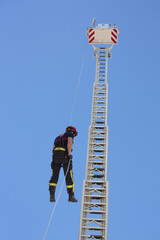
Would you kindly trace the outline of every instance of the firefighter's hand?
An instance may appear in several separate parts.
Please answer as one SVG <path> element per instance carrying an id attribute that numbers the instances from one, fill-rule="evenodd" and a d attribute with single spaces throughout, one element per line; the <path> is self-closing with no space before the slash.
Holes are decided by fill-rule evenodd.
<path id="1" fill-rule="evenodd" d="M 68 160 L 72 160 L 73 156 L 72 155 L 68 155 Z"/>

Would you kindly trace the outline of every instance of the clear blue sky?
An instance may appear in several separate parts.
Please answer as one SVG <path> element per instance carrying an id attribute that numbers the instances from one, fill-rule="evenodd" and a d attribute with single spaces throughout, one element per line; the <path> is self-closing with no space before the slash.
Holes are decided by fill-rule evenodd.
<path id="1" fill-rule="evenodd" d="M 160 64 L 159 60 L 160 52 L 160 42 L 159 21 L 160 3 L 156 0 L 137 0 L 133 1 L 121 0 L 107 0 L 58 1 L 26 0 L 22 1 L 0 0 L 0 7 L 0 136 L 1 156 L 0 179 L 0 239 L 7 240 L 11 239 L 20 240 L 42 240 L 54 205 L 49 202 L 48 184 L 51 174 L 50 164 L 51 160 L 51 151 L 54 138 L 65 129 L 69 122 L 76 88 L 87 38 L 84 34 L 95 16 L 97 23 L 116 23 L 120 32 L 118 45 L 113 48 L 112 57 L 109 61 L 108 79 L 109 87 L 108 115 L 109 137 L 108 168 L 109 194 L 108 240 L 160 240 L 160 146 L 159 142 L 160 136 Z M 46 240 L 78 240 L 81 204 L 82 185 L 85 175 L 88 135 L 88 129 L 90 124 L 93 84 L 95 76 L 95 62 L 92 47 L 87 45 L 85 62 L 72 124 L 76 126 L 79 134 L 75 140 L 73 156 L 73 168 L 75 184 L 75 194 L 79 201 L 77 205 L 68 203 L 68 196 L 64 187 L 49 229 Z M 61 172 L 56 194 L 57 195 L 63 180 L 63 173 Z"/>

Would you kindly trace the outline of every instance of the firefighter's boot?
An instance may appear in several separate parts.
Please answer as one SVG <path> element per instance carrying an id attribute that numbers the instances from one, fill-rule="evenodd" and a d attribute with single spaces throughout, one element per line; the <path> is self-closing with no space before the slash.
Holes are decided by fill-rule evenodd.
<path id="1" fill-rule="evenodd" d="M 54 186 L 50 186 L 49 190 L 50 192 L 50 202 L 55 202 L 56 201 L 55 198 L 55 191 L 56 187 Z"/>
<path id="2" fill-rule="evenodd" d="M 72 187 L 71 189 L 67 189 L 69 196 L 69 197 L 68 201 L 71 202 L 78 202 L 78 200 L 74 197 L 74 193 Z"/>

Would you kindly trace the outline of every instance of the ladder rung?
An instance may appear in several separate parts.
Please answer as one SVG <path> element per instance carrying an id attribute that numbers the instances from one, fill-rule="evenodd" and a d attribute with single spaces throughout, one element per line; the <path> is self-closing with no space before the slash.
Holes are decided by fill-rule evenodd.
<path id="1" fill-rule="evenodd" d="M 101 211 L 89 210 L 83 210 L 83 212 L 91 213 L 92 214 L 101 214 L 105 213 L 105 211 Z"/>
<path id="2" fill-rule="evenodd" d="M 100 162 L 90 161 L 88 162 L 96 165 L 103 165 L 104 163 L 105 162 Z"/>
<path id="3" fill-rule="evenodd" d="M 93 108 L 98 110 L 102 110 L 102 112 L 106 112 L 103 110 L 105 110 L 105 106 L 93 106 Z"/>
<path id="4" fill-rule="evenodd" d="M 96 227 L 86 226 L 82 226 L 83 229 L 87 229 L 93 231 L 100 230 L 104 230 L 105 229 L 104 225 L 103 227 Z"/>
<path id="5" fill-rule="evenodd" d="M 94 181 L 87 180 L 88 182 L 92 184 L 95 185 L 101 185 L 105 183 L 102 181 L 98 181 L 92 180 Z M 90 181 L 91 182 L 89 182 L 89 181 Z"/>
<path id="6" fill-rule="evenodd" d="M 107 220 L 105 219 L 100 219 L 86 218 L 82 218 L 82 220 L 86 221 L 90 221 L 101 222 L 105 222 Z"/>
<path id="7" fill-rule="evenodd" d="M 96 160 L 92 159 L 94 160 L 89 160 L 89 163 L 96 165 L 101 165 L 105 164 L 105 162 L 101 160 L 101 163 L 100 161 L 96 161 L 97 159 Z"/>
<path id="8" fill-rule="evenodd" d="M 102 155 L 101 155 L 97 157 L 95 155 L 94 158 L 89 158 L 89 162 L 90 160 L 91 162 L 96 164 L 100 163 L 101 164 L 105 164 L 105 157 L 107 157 L 103 155 L 103 158 Z"/>
<path id="9" fill-rule="evenodd" d="M 84 194 L 84 197 L 88 197 L 93 199 L 97 199 L 106 198 L 106 196 L 104 195 L 99 196 L 97 195 L 88 195 Z"/>
<path id="10" fill-rule="evenodd" d="M 94 239 L 98 239 L 103 240 L 105 238 L 101 235 L 80 235 L 84 238 L 86 238 L 94 240 Z"/>
<path id="11" fill-rule="evenodd" d="M 103 103 L 104 105 L 105 101 L 98 101 L 95 103 L 99 103 L 97 104 L 102 103 Z"/>
<path id="12" fill-rule="evenodd" d="M 97 101 L 97 104 L 101 104 L 105 105 L 105 101 Z"/>
<path id="13" fill-rule="evenodd" d="M 105 195 L 88 195 L 84 194 L 85 197 L 89 197 L 93 199 L 93 198 L 97 199 L 96 198 L 100 199 L 98 198 L 105 198 L 107 196 Z"/>
<path id="14" fill-rule="evenodd" d="M 97 203 L 93 202 L 87 203 L 89 202 L 84 202 L 86 206 L 87 205 L 92 205 L 93 207 L 98 206 L 105 206 L 107 204 L 105 203 Z M 97 194 L 97 196 L 98 196 L 98 195 Z"/>
<path id="15" fill-rule="evenodd" d="M 104 137 L 91 137 L 92 139 L 99 140 L 104 140 L 106 138 Z"/>
<path id="16" fill-rule="evenodd" d="M 89 190 L 93 191 L 91 190 L 100 191 L 105 191 L 107 189 L 103 188 L 91 188 L 85 187 L 85 190 Z M 93 203 L 92 202 L 92 204 L 93 204 Z"/>
<path id="17" fill-rule="evenodd" d="M 102 171 L 106 169 L 103 168 L 98 167 L 100 168 L 97 167 L 94 167 L 92 168 L 88 168 L 88 170 L 98 171 Z M 92 164 L 95 164 L 93 161 Z"/>
<path id="18" fill-rule="evenodd" d="M 92 128 L 96 131 L 97 135 L 99 132 L 99 134 L 104 132 L 100 131 L 102 132 L 97 131 L 105 128 L 108 126 L 92 126 Z"/>
<path id="19" fill-rule="evenodd" d="M 103 175 L 94 174 L 93 177 L 96 178 L 103 178 L 105 176 Z"/>
<path id="20" fill-rule="evenodd" d="M 90 144 L 89 143 L 90 147 L 93 147 L 89 149 L 94 151 L 98 150 L 102 150 L 101 151 L 105 149 L 103 148 L 99 149 L 101 148 L 95 148 L 98 147 L 103 147 L 107 144 L 103 143 L 98 142 L 100 143 L 98 143 L 93 143 L 95 142 L 91 143 Z"/>
<path id="21" fill-rule="evenodd" d="M 93 159 L 101 159 L 102 162 L 104 160 L 106 156 L 104 155 L 89 155 L 89 157 L 93 157 L 89 159 L 95 158 Z"/>
<path id="22" fill-rule="evenodd" d="M 106 181 L 102 181 L 90 180 L 84 180 L 88 183 L 96 183 L 94 184 L 98 183 L 102 183 L 100 184 L 106 183 L 104 184 L 108 183 Z"/>
<path id="23" fill-rule="evenodd" d="M 103 149 L 104 150 L 99 149 L 93 149 L 94 152 L 103 152 L 105 150 Z"/>

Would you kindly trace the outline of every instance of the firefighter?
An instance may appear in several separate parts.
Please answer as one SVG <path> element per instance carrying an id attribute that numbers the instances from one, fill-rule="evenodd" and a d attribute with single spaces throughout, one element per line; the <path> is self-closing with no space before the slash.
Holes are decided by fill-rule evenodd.
<path id="1" fill-rule="evenodd" d="M 68 201 L 71 202 L 78 202 L 74 196 L 74 183 L 73 179 L 72 162 L 72 156 L 71 154 L 74 136 L 75 138 L 78 134 L 75 127 L 71 126 L 70 126 L 66 128 L 66 132 L 65 133 L 60 135 L 55 139 L 53 148 L 52 153 L 53 153 L 52 158 L 51 169 L 52 167 L 52 174 L 51 178 L 49 182 L 50 200 L 50 202 L 55 202 L 55 191 L 59 176 L 60 168 L 63 167 L 64 174 L 65 176 L 67 191 L 69 195 L 69 197 Z"/>

